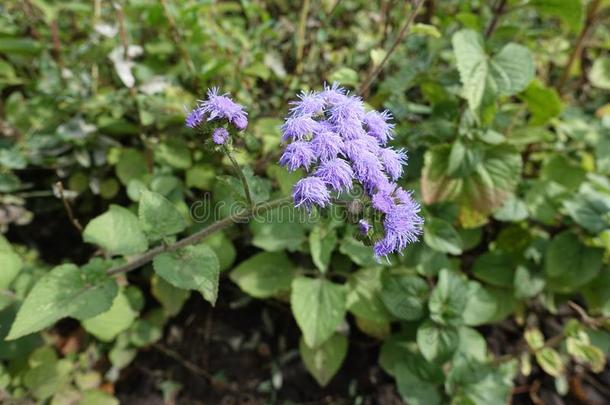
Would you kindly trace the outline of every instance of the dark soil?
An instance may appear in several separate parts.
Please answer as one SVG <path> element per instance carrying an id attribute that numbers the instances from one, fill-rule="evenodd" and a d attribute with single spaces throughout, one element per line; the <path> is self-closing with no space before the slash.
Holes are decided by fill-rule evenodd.
<path id="1" fill-rule="evenodd" d="M 348 355 L 340 371 L 326 388 L 320 388 L 302 365 L 298 352 L 299 330 L 292 317 L 288 304 L 277 301 L 271 303 L 253 300 L 243 301 L 243 296 L 234 285 L 224 281 L 217 305 L 214 309 L 197 294 L 188 301 L 180 314 L 167 325 L 162 340 L 148 349 L 141 351 L 131 365 L 124 370 L 115 392 L 123 404 L 163 404 L 160 385 L 163 381 L 172 380 L 181 385 L 175 402 L 181 404 L 237 404 L 282 403 L 317 404 L 352 404 L 359 398 L 363 404 L 402 404 L 390 378 L 377 365 L 379 342 L 358 333 L 352 333 Z"/>

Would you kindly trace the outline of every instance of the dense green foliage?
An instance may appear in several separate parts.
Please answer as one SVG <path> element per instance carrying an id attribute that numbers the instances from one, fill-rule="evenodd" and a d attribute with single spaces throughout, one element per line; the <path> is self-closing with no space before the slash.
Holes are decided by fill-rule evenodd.
<path id="1" fill-rule="evenodd" d="M 505 404 L 517 380 L 528 387 L 549 380 L 560 395 L 571 395 L 569 380 L 605 371 L 610 344 L 610 32 L 610 2 L 594 0 L 425 1 L 408 36 L 391 46 L 414 7 L 396 1 L 324 0 L 311 2 L 134 0 L 122 5 L 96 1 L 8 0 L 0 5 L 0 222 L 0 240 L 0 401 L 103 404 L 116 402 L 104 387 L 116 381 L 138 352 L 162 338 L 166 326 L 192 294 L 199 294 L 212 305 L 221 300 L 223 284 L 235 283 L 245 295 L 274 302 L 291 310 L 302 336 L 297 345 L 303 364 L 321 386 L 329 383 L 350 351 L 350 336 L 363 333 L 375 340 L 381 368 L 395 380 L 398 393 L 408 403 Z M 394 144 L 410 150 L 406 184 L 422 203 L 425 226 L 422 241 L 379 264 L 369 248 L 354 238 L 354 225 L 320 213 L 309 219 L 288 206 L 269 206 L 265 220 L 248 222 L 233 209 L 246 198 L 229 160 L 203 136 L 183 126 L 184 114 L 208 86 L 219 85 L 249 109 L 249 128 L 233 146 L 256 203 L 261 204 L 286 196 L 299 176 L 278 166 L 281 122 L 298 90 L 321 88 L 323 81 L 337 81 L 361 94 L 371 107 L 391 110 L 397 124 Z M 54 325 L 63 318 L 74 318 L 87 335 L 78 351 L 57 351 L 57 341 L 66 334 Z M 228 215 L 236 215 L 236 224 L 176 250 L 164 248 Z M 121 266 L 150 250 L 160 253 L 130 270 Z M 508 333 L 505 347 L 488 347 L 488 337 Z M 197 212 L 214 205 L 217 218 L 199 219 Z M 48 228 L 59 241 L 49 244 Z"/>

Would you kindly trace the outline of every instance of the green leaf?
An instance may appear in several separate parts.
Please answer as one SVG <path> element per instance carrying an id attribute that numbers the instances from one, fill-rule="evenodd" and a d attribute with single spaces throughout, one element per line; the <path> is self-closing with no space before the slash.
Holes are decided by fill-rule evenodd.
<path id="1" fill-rule="evenodd" d="M 433 249 L 440 252 L 458 255 L 462 253 L 462 247 L 463 243 L 459 234 L 449 222 L 438 218 L 430 218 L 425 221 L 424 228 L 424 242 Z"/>
<path id="2" fill-rule="evenodd" d="M 509 96 L 514 95 L 524 90 L 534 77 L 535 69 L 533 58 L 529 50 L 524 46 L 512 43 L 509 43 L 502 48 L 498 54 L 494 55 L 490 61 L 490 76 L 495 90 L 502 96 Z"/>
<path id="3" fill-rule="evenodd" d="M 494 320 L 498 310 L 498 306 L 502 306 L 504 304 L 498 301 L 496 297 L 480 284 L 474 281 L 470 281 L 468 284 L 468 299 L 463 314 L 463 320 L 465 325 L 476 326 L 484 324 Z"/>
<path id="4" fill-rule="evenodd" d="M 515 270 L 515 263 L 514 263 L 511 255 L 501 251 L 490 251 L 478 256 L 472 267 L 472 272 L 475 277 L 491 285 L 502 287 L 509 287 L 513 285 Z"/>
<path id="5" fill-rule="evenodd" d="M 544 336 L 540 330 L 536 328 L 528 328 L 524 333 L 524 338 L 529 347 L 534 351 L 538 350 L 543 348 L 545 341 Z"/>
<path id="6" fill-rule="evenodd" d="M 500 208 L 511 194 L 519 180 L 522 164 L 521 156 L 514 147 L 503 145 L 487 145 L 481 148 L 482 153 L 480 161 L 474 173 L 466 177 L 453 177 L 448 174 L 448 165 L 451 145 L 438 145 L 429 149 L 426 153 L 421 183 L 423 200 L 428 205 L 445 201 L 456 201 L 461 203 L 461 219 L 464 223 L 464 207 L 480 215 L 486 216 Z"/>
<path id="7" fill-rule="evenodd" d="M 449 270 L 443 269 L 439 274 L 438 281 L 430 296 L 428 304 L 431 319 L 438 323 L 445 325 L 458 325 L 462 323 L 463 315 L 468 299 L 469 288 L 467 279 Z"/>
<path id="8" fill-rule="evenodd" d="M 233 242 L 222 232 L 217 232 L 203 239 L 202 243 L 212 248 L 216 254 L 218 258 L 220 266 L 220 272 L 231 268 L 236 258 L 237 253 Z"/>
<path id="9" fill-rule="evenodd" d="M 170 201 L 160 194 L 155 192 L 145 190 L 141 192 L 138 213 L 139 219 L 143 230 L 146 234 L 150 235 L 153 240 L 161 239 L 166 236 L 174 235 L 182 231 L 186 228 L 186 221 L 183 216 Z"/>
<path id="10" fill-rule="evenodd" d="M 439 38 L 443 35 L 441 33 L 436 26 L 427 24 L 419 23 L 417 23 L 412 26 L 411 32 L 415 34 L 420 34 L 432 37 L 433 38 Z"/>
<path id="11" fill-rule="evenodd" d="M 155 275 L 151 278 L 151 294 L 162 304 L 167 316 L 173 316 L 179 313 L 187 299 L 190 297 L 190 291 L 185 289 L 177 288 Z"/>
<path id="12" fill-rule="evenodd" d="M 269 252 L 275 252 L 285 250 L 293 251 L 300 247 L 303 242 L 306 241 L 305 229 L 302 225 L 305 221 L 299 216 L 304 214 L 290 205 L 267 211 L 261 218 L 255 218 L 249 223 L 250 229 L 254 236 L 252 240 L 253 245 Z"/>
<path id="13" fill-rule="evenodd" d="M 336 70 L 330 74 L 329 79 L 330 82 L 334 82 L 341 83 L 344 85 L 355 87 L 357 86 L 359 82 L 358 73 L 354 70 L 350 68 L 346 67 L 341 67 Z"/>
<path id="14" fill-rule="evenodd" d="M 442 404 L 442 399 L 438 385 L 424 380 L 415 373 L 414 373 L 406 362 L 398 362 L 395 367 L 394 370 L 398 391 L 405 402 L 411 405 L 429 405 Z"/>
<path id="15" fill-rule="evenodd" d="M 340 368 L 344 360 L 347 353 L 348 343 L 347 338 L 343 335 L 339 334 L 335 334 L 322 344 L 315 348 L 311 348 L 305 343 L 304 339 L 300 339 L 299 349 L 302 360 L 306 368 L 316 380 L 319 385 L 323 387 L 327 385 Z"/>
<path id="16" fill-rule="evenodd" d="M 577 190 L 581 183 L 585 180 L 586 174 L 585 170 L 580 167 L 578 163 L 561 154 L 552 154 L 545 162 L 541 172 L 541 177 L 548 180 L 558 183 L 570 190 Z"/>
<path id="17" fill-rule="evenodd" d="M 603 57 L 595 60 L 591 69 L 589 72 L 589 79 L 592 85 L 601 89 L 610 90 L 610 57 Z"/>
<path id="18" fill-rule="evenodd" d="M 559 377 L 565 372 L 565 367 L 562 359 L 558 352 L 552 348 L 548 347 L 545 347 L 535 352 L 535 356 L 538 363 L 545 372 L 550 375 L 555 377 Z"/>
<path id="19" fill-rule="evenodd" d="M 43 329 L 53 324 L 58 320 L 65 317 L 72 316 L 79 318 L 92 317 L 105 311 L 110 308 L 118 290 L 116 282 L 113 278 L 108 277 L 103 270 L 82 271 L 72 263 L 56 267 L 42 277 L 34 286 L 24 301 L 6 339 L 11 340 Z"/>
<path id="20" fill-rule="evenodd" d="M 178 138 L 173 138 L 161 143 L 154 148 L 154 155 L 156 160 L 178 169 L 187 169 L 191 167 L 192 163 L 190 150 L 186 142 Z"/>
<path id="21" fill-rule="evenodd" d="M 425 305 L 429 292 L 428 284 L 421 278 L 417 276 L 405 275 L 391 275 L 386 273 L 382 278 L 381 298 L 387 309 L 390 313 L 400 319 L 409 320 L 415 320 L 421 318 L 424 313 Z"/>
<path id="22" fill-rule="evenodd" d="M 127 186 L 131 180 L 143 180 L 148 173 L 148 167 L 145 156 L 135 149 L 121 149 L 115 168 L 117 176 L 123 185 Z"/>
<path id="23" fill-rule="evenodd" d="M 282 252 L 273 253 L 267 252 L 259 253 L 240 263 L 230 274 L 230 279 L 234 282 L 246 293 L 256 298 L 268 298 L 289 291 L 293 280 L 296 274 L 296 269 L 294 265 L 286 255 Z"/>
<path id="24" fill-rule="evenodd" d="M 375 258 L 373 250 L 370 246 L 366 246 L 361 242 L 357 240 L 347 233 L 340 245 L 339 251 L 350 258 L 353 262 L 362 267 L 379 267 L 381 264 Z"/>
<path id="25" fill-rule="evenodd" d="M 481 104 L 484 92 L 489 69 L 487 59 L 483 45 L 482 39 L 479 34 L 471 30 L 460 30 L 453 35 L 452 39 L 452 43 L 458 69 L 463 87 L 463 93 L 470 107 L 473 111 L 478 109 Z"/>
<path id="26" fill-rule="evenodd" d="M 312 259 L 317 268 L 323 273 L 325 273 L 329 265 L 332 253 L 338 240 L 334 229 L 330 229 L 319 225 L 313 228 L 309 236 L 310 251 L 311 253 Z"/>
<path id="27" fill-rule="evenodd" d="M 545 86 L 537 80 L 532 82 L 520 96 L 521 99 L 525 101 L 528 109 L 532 115 L 528 124 L 535 125 L 541 125 L 547 123 L 550 119 L 558 116 L 563 111 L 563 104 L 559 95 L 554 88 Z"/>
<path id="28" fill-rule="evenodd" d="M 536 8 L 541 14 L 560 18 L 562 20 L 569 26 L 571 30 L 575 32 L 579 31 L 583 20 L 583 5 L 582 0 L 533 0 L 529 3 Z"/>
<path id="29" fill-rule="evenodd" d="M 32 56 L 40 53 L 43 48 L 41 44 L 37 41 L 29 38 L 18 38 L 2 37 L 0 40 L 0 53 L 4 53 L 8 55 L 27 55 Z"/>
<path id="30" fill-rule="evenodd" d="M 417 333 L 417 344 L 423 356 L 429 361 L 438 363 L 442 363 L 449 360 L 458 347 L 459 341 L 459 336 L 458 331 L 455 327 L 439 325 L 429 320 L 419 326 Z"/>
<path id="31" fill-rule="evenodd" d="M 459 344 L 455 354 L 455 357 L 459 356 L 483 362 L 488 358 L 487 351 L 487 345 L 484 337 L 476 330 L 466 326 L 459 327 Z"/>
<path id="32" fill-rule="evenodd" d="M 576 235 L 569 231 L 564 231 L 555 237 L 550 244 L 545 257 L 545 266 L 544 268 L 548 286 L 551 291 L 564 292 L 564 293 L 576 291 L 582 286 L 591 280 L 599 273 L 602 263 L 603 250 L 586 246 L 579 239 Z"/>
<path id="33" fill-rule="evenodd" d="M 66 384 L 70 381 L 70 374 L 73 369 L 73 363 L 69 360 L 65 359 L 59 360 L 55 357 L 50 357 L 39 363 L 37 363 L 23 375 L 23 383 L 33 396 L 42 401 L 52 396 L 57 392 Z M 46 349 L 53 350 L 46 347 L 40 349 L 31 356 L 30 359 L 42 350 Z"/>
<path id="34" fill-rule="evenodd" d="M 570 199 L 563 202 L 563 205 L 567 212 L 574 221 L 588 231 L 594 234 L 600 233 L 606 229 L 610 229 L 610 195 L 601 193 L 591 189 L 582 190 Z"/>
<path id="35" fill-rule="evenodd" d="M 144 252 L 148 247 L 148 243 L 141 228 L 137 217 L 129 210 L 120 206 L 115 205 L 111 205 L 109 211 L 95 218 L 88 223 L 83 233 L 84 241 L 95 244 L 103 248 L 107 253 L 115 255 L 132 255 Z"/>
<path id="36" fill-rule="evenodd" d="M 215 253 L 211 248 L 205 245 L 200 244 L 182 248 L 174 252 L 163 253 L 155 257 L 153 261 L 153 265 L 155 273 L 174 286 L 180 288 L 199 291 L 205 299 L 214 305 L 217 299 L 219 278 L 219 263 Z"/>
<path id="37" fill-rule="evenodd" d="M 291 305 L 293 315 L 302 332 L 305 343 L 310 347 L 316 347 L 322 344 L 329 338 L 344 319 L 346 310 L 346 293 L 344 287 L 324 279 L 315 279 L 303 277 L 298 277 L 292 282 Z"/>
<path id="38" fill-rule="evenodd" d="M 0 289 L 8 289 L 11 283 L 15 278 L 23 267 L 23 263 L 19 255 L 13 252 L 12 249 L 8 250 L 0 250 Z"/>
<path id="39" fill-rule="evenodd" d="M 111 341 L 122 332 L 128 329 L 136 318 L 138 313 L 132 309 L 126 296 L 120 291 L 114 299 L 113 303 L 109 310 L 98 315 L 92 318 L 86 319 L 82 324 L 85 330 L 100 340 L 107 342 Z"/>
<path id="40" fill-rule="evenodd" d="M 515 297 L 523 299 L 534 297 L 542 291 L 545 285 L 545 281 L 542 275 L 524 266 L 518 266 L 515 273 L 514 286 Z"/>
<path id="41" fill-rule="evenodd" d="M 507 198 L 504 203 L 499 210 L 494 213 L 494 218 L 500 221 L 509 222 L 518 222 L 527 219 L 528 215 L 527 206 L 522 200 L 517 198 L 514 194 L 510 194 Z"/>
<path id="42" fill-rule="evenodd" d="M 385 306 L 381 296 L 382 284 L 382 272 L 377 268 L 371 268 L 367 269 L 360 269 L 350 275 L 347 283 L 348 291 L 346 300 L 348 310 L 354 315 L 360 319 L 379 322 L 391 321 L 393 318 L 388 311 Z"/>

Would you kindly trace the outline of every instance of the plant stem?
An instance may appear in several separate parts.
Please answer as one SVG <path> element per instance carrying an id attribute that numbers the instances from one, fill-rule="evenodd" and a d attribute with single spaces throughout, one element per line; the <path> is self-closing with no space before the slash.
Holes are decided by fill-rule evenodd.
<path id="1" fill-rule="evenodd" d="M 385 56 L 378 66 L 375 67 L 368 75 L 363 82 L 358 91 L 358 94 L 362 95 L 367 92 L 372 82 L 378 75 L 381 71 L 384 65 L 406 35 L 408 33 L 409 29 L 425 0 L 419 0 L 414 4 L 412 12 L 387 52 Z"/>
<path id="2" fill-rule="evenodd" d="M 236 160 L 232 153 L 226 145 L 222 145 L 223 150 L 230 160 L 236 172 L 242 183 L 244 190 L 245 195 L 248 205 L 251 208 L 255 206 L 251 197 L 249 186 L 246 178 L 240 166 Z"/>
<path id="3" fill-rule="evenodd" d="M 507 2 L 507 0 L 499 0 L 495 6 L 492 11 L 493 15 L 491 20 L 485 31 L 484 37 L 489 39 L 494 32 L 501 17 L 504 13 Z"/>
<path id="4" fill-rule="evenodd" d="M 298 30 L 296 40 L 296 73 L 301 75 L 303 68 L 303 64 L 302 62 L 305 43 L 305 38 L 307 19 L 309 13 L 310 5 L 310 0 L 303 0 L 302 7 L 300 15 Z"/>
<path id="5" fill-rule="evenodd" d="M 559 94 L 562 95 L 566 83 L 572 69 L 574 63 L 581 54 L 584 48 L 585 41 L 594 26 L 597 10 L 602 1 L 598 0 L 592 0 L 589 4 L 587 14 L 583 26 L 570 55 L 567 63 L 557 83 L 556 88 Z"/>
<path id="6" fill-rule="evenodd" d="M 200 241 L 204 238 L 218 231 L 228 227 L 239 221 L 247 220 L 255 216 L 263 213 L 267 211 L 281 206 L 292 201 L 292 197 L 284 197 L 272 201 L 247 208 L 214 223 L 170 245 L 160 245 L 137 257 L 128 263 L 112 268 L 107 271 L 108 275 L 112 276 L 128 272 L 137 268 L 151 261 L 160 253 L 169 252 L 194 244 Z"/>

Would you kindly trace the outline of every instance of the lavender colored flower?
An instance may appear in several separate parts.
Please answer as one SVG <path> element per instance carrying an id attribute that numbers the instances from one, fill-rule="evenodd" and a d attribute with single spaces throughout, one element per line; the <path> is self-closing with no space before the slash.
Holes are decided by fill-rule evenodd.
<path id="1" fill-rule="evenodd" d="M 280 159 L 280 164 L 286 167 L 289 171 L 293 171 L 302 168 L 308 169 L 313 162 L 315 158 L 314 152 L 311 146 L 310 142 L 302 141 L 295 141 L 287 146 L 283 154 Z"/>
<path id="2" fill-rule="evenodd" d="M 378 258 L 402 250 L 410 243 L 415 242 L 421 233 L 423 221 L 419 215 L 419 205 L 414 201 L 411 193 L 397 186 L 396 181 L 401 177 L 407 159 L 404 151 L 384 146 L 393 136 L 394 124 L 390 123 L 391 115 L 387 112 L 365 112 L 363 102 L 359 97 L 351 95 L 338 85 L 326 86 L 322 92 L 304 92 L 300 94 L 282 128 L 282 140 L 288 143 L 279 162 L 290 170 L 302 167 L 308 169 L 312 167 L 311 173 L 296 184 L 293 190 L 294 206 L 304 206 L 309 210 L 315 205 L 323 207 L 330 203 L 330 193 L 340 193 L 358 183 L 363 187 L 366 200 L 370 201 L 372 207 L 381 217 L 384 232 L 374 245 L 374 253 Z M 373 229 L 365 219 L 359 222 L 359 230 L 366 235 Z"/>
<path id="3" fill-rule="evenodd" d="M 392 118 L 390 113 L 387 111 L 380 112 L 374 111 L 370 111 L 365 114 L 363 121 L 369 135 L 377 139 L 381 145 L 385 145 L 388 141 L 393 138 L 393 131 L 394 125 L 388 122 Z"/>
<path id="4" fill-rule="evenodd" d="M 208 122 L 217 119 L 226 119 L 230 121 L 235 125 L 235 120 L 241 124 L 247 124 L 247 114 L 244 110 L 243 106 L 234 102 L 228 95 L 228 93 L 223 94 L 219 94 L 219 88 L 213 88 L 208 90 L 207 95 L 207 99 L 201 102 L 200 107 L 203 112 L 208 115 Z"/>
<path id="5" fill-rule="evenodd" d="M 311 142 L 312 142 L 312 147 L 316 155 L 322 162 L 336 158 L 341 153 L 344 143 L 340 136 L 334 133 L 327 131 L 323 131 L 316 134 Z"/>
<path id="6" fill-rule="evenodd" d="M 366 236 L 368 234 L 372 227 L 365 219 L 361 219 L 358 223 L 359 226 L 359 230 L 361 234 Z"/>
<path id="7" fill-rule="evenodd" d="M 196 107 L 196 108 L 189 112 L 185 120 L 185 125 L 190 128 L 195 128 L 202 123 L 205 117 L 205 115 L 203 111 L 198 107 Z"/>
<path id="8" fill-rule="evenodd" d="M 344 159 L 336 158 L 321 164 L 316 171 L 315 175 L 325 182 L 333 191 L 340 191 L 352 189 L 352 183 L 354 178 L 354 174 L 348 163 Z"/>
<path id="9" fill-rule="evenodd" d="M 306 177 L 299 180 L 293 187 L 293 199 L 297 208 L 301 206 L 309 210 L 315 205 L 321 207 L 323 207 L 330 204 L 330 195 L 323 181 L 316 177 Z"/>
<path id="10" fill-rule="evenodd" d="M 405 152 L 402 150 L 395 150 L 391 148 L 380 148 L 378 156 L 390 178 L 395 181 L 401 177 L 403 171 L 403 167 L 406 163 L 407 159 Z"/>
<path id="11" fill-rule="evenodd" d="M 207 117 L 207 121 L 215 121 L 226 120 L 235 126 L 238 130 L 242 130 L 246 128 L 248 123 L 247 114 L 243 106 L 233 101 L 228 95 L 228 93 L 220 94 L 218 88 L 212 88 L 207 91 L 207 99 L 200 101 L 198 105 L 191 111 L 188 114 L 185 121 L 185 125 L 190 128 L 195 128 L 202 124 Z"/>
<path id="12" fill-rule="evenodd" d="M 290 103 L 295 106 L 291 109 L 291 113 L 293 117 L 301 116 L 303 115 L 314 116 L 322 112 L 326 104 L 325 99 L 319 93 L 309 92 L 303 92 L 297 97 L 301 100 L 294 102 Z"/>
<path id="13" fill-rule="evenodd" d="M 298 140 L 303 140 L 315 132 L 320 128 L 318 122 L 313 119 L 310 115 L 300 115 L 302 116 L 288 117 L 282 127 L 282 141 L 285 142 L 291 139 Z"/>
<path id="14" fill-rule="evenodd" d="M 219 145 L 221 145 L 225 143 L 229 136 L 229 132 L 224 128 L 223 127 L 219 127 L 213 130 L 212 137 L 213 142 Z"/>

